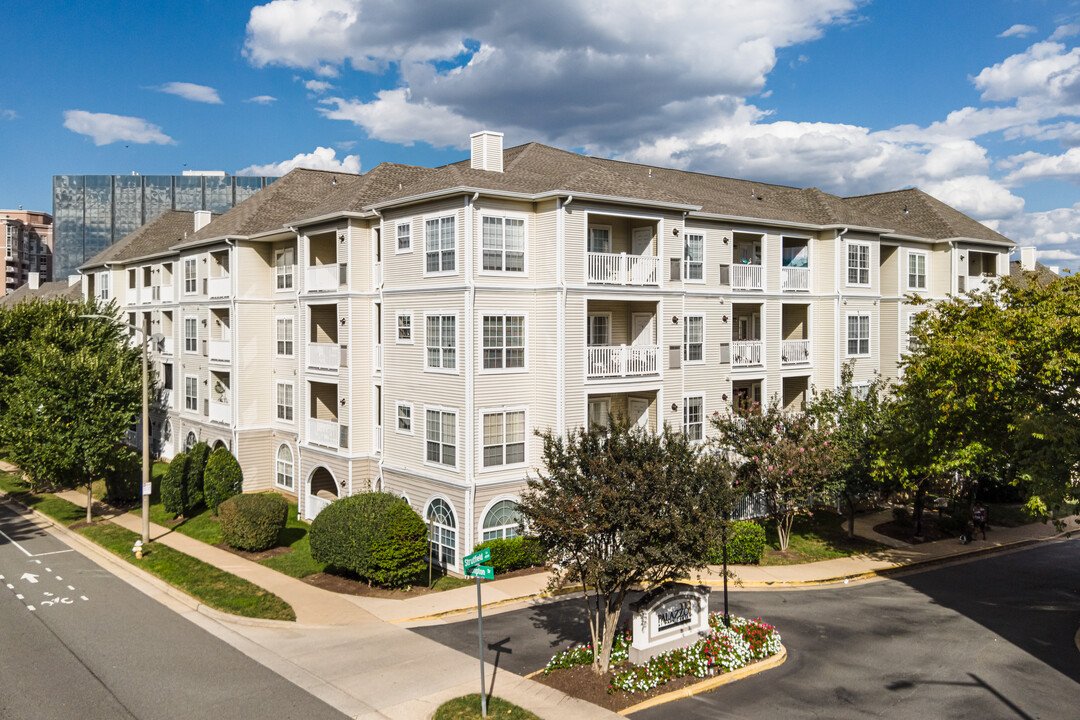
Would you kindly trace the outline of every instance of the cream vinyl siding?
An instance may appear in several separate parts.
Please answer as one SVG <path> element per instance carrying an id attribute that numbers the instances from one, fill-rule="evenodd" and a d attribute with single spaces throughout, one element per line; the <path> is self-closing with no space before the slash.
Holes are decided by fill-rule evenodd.
<path id="1" fill-rule="evenodd" d="M 953 254 L 958 251 L 953 251 L 947 243 L 942 243 L 934 246 L 928 257 L 928 279 L 930 296 L 936 298 L 943 298 L 953 290 Z"/>
<path id="2" fill-rule="evenodd" d="M 841 343 L 846 339 L 845 328 L 837 325 L 837 303 L 832 297 L 812 300 L 810 311 L 811 333 L 811 358 L 815 380 L 820 388 L 832 388 L 835 384 L 835 378 L 838 371 L 837 358 L 843 363 Z M 842 312 L 844 306 L 840 305 Z"/>
<path id="3" fill-rule="evenodd" d="M 404 211 L 388 211 L 384 216 L 383 228 L 395 234 L 397 224 L 404 222 L 409 223 L 412 253 L 386 252 L 386 244 L 384 241 L 384 252 L 382 257 L 384 281 L 383 288 L 388 290 L 420 286 L 425 281 L 423 276 L 425 243 L 424 225 L 414 206 Z M 396 235 L 394 236 L 394 246 L 396 249 Z M 445 209 L 450 209 L 444 204 Z"/>
<path id="4" fill-rule="evenodd" d="M 258 492 L 274 489 L 274 456 L 277 444 L 273 442 L 274 434 L 269 430 L 260 429 L 238 433 L 236 446 L 232 450 L 243 470 L 244 476 L 243 492 Z"/>
<path id="5" fill-rule="evenodd" d="M 870 300 L 861 300 L 849 299 L 848 304 L 841 306 L 841 332 L 839 340 L 841 362 L 854 361 L 853 382 L 857 384 L 869 382 L 874 378 L 875 372 L 879 370 L 879 363 L 881 344 L 881 336 L 880 321 L 878 309 Z M 865 313 L 869 315 L 870 321 L 870 351 L 868 356 L 864 357 L 850 358 L 846 357 L 847 341 L 847 315 L 857 313 Z"/>
<path id="6" fill-rule="evenodd" d="M 881 272 L 880 265 L 880 246 L 876 236 L 851 232 L 844 236 L 839 261 L 842 272 L 840 290 L 844 295 L 875 295 L 879 293 Z M 869 286 L 853 285 L 848 283 L 848 248 L 853 244 L 869 245 Z"/>
<path id="7" fill-rule="evenodd" d="M 557 281 L 557 221 L 558 213 L 556 201 L 547 201 L 535 204 L 534 221 L 536 241 L 531 249 L 534 262 L 530 266 L 530 271 L 535 285 L 554 285 Z"/>
<path id="8" fill-rule="evenodd" d="M 237 243 L 232 252 L 232 268 L 231 273 L 234 277 L 233 281 L 238 299 L 271 298 L 274 294 L 274 248 L 280 246 L 263 243 Z"/>
<path id="9" fill-rule="evenodd" d="M 235 356 L 240 363 L 235 369 L 234 390 L 231 394 L 231 402 L 237 406 L 237 419 L 240 427 L 266 426 L 274 411 L 272 391 L 267 389 L 273 387 L 278 367 L 282 370 L 281 375 L 285 375 L 286 368 L 290 370 L 295 368 L 295 359 L 277 358 L 274 352 L 274 306 L 269 304 L 239 303 L 234 309 L 235 320 L 231 334 Z M 292 380 L 295 376 L 290 374 L 282 378 Z"/>
<path id="10" fill-rule="evenodd" d="M 880 286 L 882 297 L 896 297 L 908 292 L 906 284 L 907 278 L 906 268 L 908 249 L 894 246 L 880 245 L 879 250 L 881 263 L 880 268 Z"/>
<path id="11" fill-rule="evenodd" d="M 836 247 L 844 243 L 837 240 L 833 231 L 823 231 L 811 242 L 810 255 L 810 277 L 812 293 L 835 293 L 837 288 L 837 274 L 840 270 L 837 259 Z M 843 270 L 846 278 L 846 264 Z M 839 262 L 844 262 L 842 258 Z"/>
<path id="12" fill-rule="evenodd" d="M 547 282 L 554 283 L 554 264 L 544 268 L 538 267 L 538 257 L 537 248 L 539 241 L 537 229 L 537 220 L 534 203 L 511 202 L 482 196 L 473 205 L 473 264 L 475 281 L 480 285 L 516 287 L 539 285 L 540 280 L 537 270 L 548 276 Z M 493 217 L 502 217 L 525 221 L 525 272 L 489 271 L 483 270 L 483 220 L 484 216 Z"/>
<path id="13" fill-rule="evenodd" d="M 340 455 L 311 446 L 303 446 L 297 459 L 294 455 L 295 480 L 298 495 L 302 496 L 306 499 L 312 474 L 319 467 L 324 467 L 332 474 L 338 487 L 338 498 L 350 496 L 349 473 L 349 461 Z M 268 481 L 273 484 L 272 477 Z"/>
<path id="14" fill-rule="evenodd" d="M 465 229 L 465 195 L 451 200 L 424 206 L 422 212 L 415 218 L 420 234 L 419 240 L 420 245 L 411 256 L 419 274 L 418 282 L 409 284 L 427 288 L 434 287 L 454 287 L 462 285 L 465 281 L 466 266 L 464 241 Z M 426 222 L 451 215 L 454 219 L 455 245 L 455 268 L 453 272 L 424 274 L 427 260 Z M 475 224 L 474 226 L 474 243 L 477 237 Z M 403 255 L 404 259 L 410 255 Z"/>
<path id="15" fill-rule="evenodd" d="M 900 308 L 904 307 L 901 303 L 893 302 L 881 303 L 879 315 L 880 319 L 880 335 L 879 348 L 881 373 L 886 377 L 893 378 L 897 377 L 899 356 L 901 339 L 900 334 L 901 324 L 899 318 Z"/>

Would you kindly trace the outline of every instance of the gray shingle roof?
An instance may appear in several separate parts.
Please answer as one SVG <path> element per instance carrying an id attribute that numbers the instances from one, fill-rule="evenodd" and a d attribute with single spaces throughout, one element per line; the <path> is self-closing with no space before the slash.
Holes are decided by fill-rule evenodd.
<path id="1" fill-rule="evenodd" d="M 885 225 L 898 233 L 938 240 L 963 237 L 1009 243 L 1013 241 L 917 188 L 911 188 L 891 192 L 845 198 L 845 202 L 856 209 L 878 216 Z"/>
<path id="2" fill-rule="evenodd" d="M 79 270 L 101 267 L 106 263 L 127 261 L 167 252 L 171 246 L 194 232 L 194 213 L 189 211 L 164 211 L 152 220 L 138 228 L 80 265 Z"/>
<path id="3" fill-rule="evenodd" d="M 58 298 L 63 298 L 71 302 L 78 302 L 82 300 L 82 283 L 81 279 L 70 286 L 67 280 L 43 283 L 37 290 L 31 290 L 28 284 L 24 284 L 11 293 L 0 297 L 0 306 L 11 307 L 23 301 L 37 299 L 43 301 L 48 301 Z"/>
<path id="4" fill-rule="evenodd" d="M 1012 280 L 1022 285 L 1026 285 L 1029 282 L 1034 282 L 1040 287 L 1045 287 L 1060 277 L 1043 264 L 1037 261 L 1033 271 L 1023 271 L 1020 261 L 1012 261 L 1010 264 L 1010 276 Z"/>

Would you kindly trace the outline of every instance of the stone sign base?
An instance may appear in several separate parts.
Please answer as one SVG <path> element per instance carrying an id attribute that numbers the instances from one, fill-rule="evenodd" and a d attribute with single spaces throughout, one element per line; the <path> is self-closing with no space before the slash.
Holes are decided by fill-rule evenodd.
<path id="1" fill-rule="evenodd" d="M 710 634 L 708 603 L 710 588 L 704 585 L 668 582 L 651 590 L 629 607 L 633 613 L 632 628 L 632 643 L 629 652 L 629 661 L 639 665 L 664 652 L 691 644 Z"/>

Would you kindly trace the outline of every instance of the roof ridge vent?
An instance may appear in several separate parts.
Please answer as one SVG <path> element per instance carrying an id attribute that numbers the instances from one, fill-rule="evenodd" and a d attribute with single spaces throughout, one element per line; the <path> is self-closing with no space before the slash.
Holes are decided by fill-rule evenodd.
<path id="1" fill-rule="evenodd" d="M 471 168 L 476 169 L 495 172 L 503 172 L 503 133 L 484 130 L 471 134 Z"/>

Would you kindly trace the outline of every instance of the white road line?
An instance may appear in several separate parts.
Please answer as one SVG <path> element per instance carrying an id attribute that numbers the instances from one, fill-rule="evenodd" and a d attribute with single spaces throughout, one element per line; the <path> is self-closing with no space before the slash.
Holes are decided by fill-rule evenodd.
<path id="1" fill-rule="evenodd" d="M 67 588 L 72 591 L 74 590 L 74 587 L 70 585 L 68 585 Z"/>
<path id="2" fill-rule="evenodd" d="M 41 561 L 36 559 L 34 559 L 33 562 L 40 565 L 41 563 Z"/>
<path id="3" fill-rule="evenodd" d="M 81 595 L 83 596 L 80 596 L 82 600 L 87 601 L 88 599 L 85 595 Z"/>
<path id="4" fill-rule="evenodd" d="M 56 580 L 62 582 L 63 580 L 64 579 L 60 576 L 56 576 Z"/>
<path id="5" fill-rule="evenodd" d="M 17 599 L 22 600 L 24 599 L 24 596 L 22 594 L 18 594 L 17 592 L 16 597 Z"/>
<path id="6" fill-rule="evenodd" d="M 0 581 L 4 580 L 4 576 L 2 575 L 0 575 Z"/>
<path id="7" fill-rule="evenodd" d="M 8 589 L 13 589 L 14 587 L 11 583 L 7 583 L 6 585 Z"/>
<path id="8" fill-rule="evenodd" d="M 63 550 L 46 552 L 47 553 L 32 553 L 25 548 L 1 530 L 0 534 L 29 557 L 33 558 L 72 552 L 75 551 L 71 548 Z M 39 560 L 34 561 L 40 564 Z"/>
<path id="9" fill-rule="evenodd" d="M 40 557 L 71 552 L 74 552 L 74 550 L 69 548 L 64 550 L 54 551 L 43 553 L 36 553 L 34 557 Z"/>
<path id="10" fill-rule="evenodd" d="M 19 543 L 12 539 L 12 538 L 2 531 L 0 531 L 0 535 L 1 535 L 14 545 L 30 558 L 34 555 L 24 548 Z"/>
<path id="11" fill-rule="evenodd" d="M 46 572 L 50 572 L 51 574 L 51 568 L 46 567 L 45 570 Z"/>
<path id="12" fill-rule="evenodd" d="M 35 607 L 32 605 L 27 605 L 28 610 L 32 612 L 35 611 Z"/>

